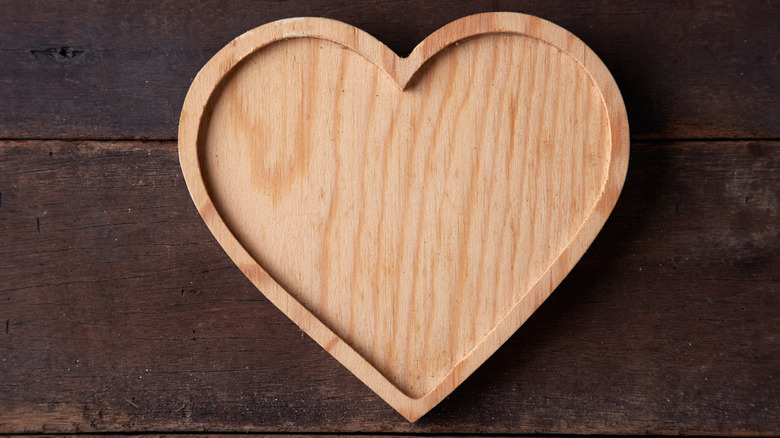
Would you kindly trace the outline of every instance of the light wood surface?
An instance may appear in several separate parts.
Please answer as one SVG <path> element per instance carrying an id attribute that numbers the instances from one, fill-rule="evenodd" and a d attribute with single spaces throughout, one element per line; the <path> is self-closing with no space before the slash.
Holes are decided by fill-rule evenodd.
<path id="1" fill-rule="evenodd" d="M 231 42 L 200 71 L 187 95 L 180 121 L 180 161 L 191 195 L 210 230 L 237 265 L 272 302 L 367 385 L 410 421 L 416 420 L 445 397 L 495 351 L 553 291 L 592 242 L 614 206 L 625 178 L 629 148 L 627 119 L 620 93 L 605 66 L 579 39 L 549 22 L 520 13 L 487 13 L 456 20 L 425 39 L 407 58 L 400 58 L 365 32 L 340 22 L 316 18 L 285 19 L 254 29 Z"/>

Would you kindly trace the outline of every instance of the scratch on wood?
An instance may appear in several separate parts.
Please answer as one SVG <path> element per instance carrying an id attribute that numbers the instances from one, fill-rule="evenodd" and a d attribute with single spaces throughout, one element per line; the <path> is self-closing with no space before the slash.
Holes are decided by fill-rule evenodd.
<path id="1" fill-rule="evenodd" d="M 85 51 L 81 50 L 74 49 L 68 46 L 62 46 L 60 47 L 51 47 L 46 49 L 40 50 L 30 50 L 30 52 L 35 58 L 40 59 L 45 57 L 49 57 L 57 59 L 71 59 L 80 55 Z"/>
<path id="2" fill-rule="evenodd" d="M 125 402 L 126 401 L 131 405 L 136 408 L 139 408 L 139 406 L 127 398 L 125 398 Z"/>

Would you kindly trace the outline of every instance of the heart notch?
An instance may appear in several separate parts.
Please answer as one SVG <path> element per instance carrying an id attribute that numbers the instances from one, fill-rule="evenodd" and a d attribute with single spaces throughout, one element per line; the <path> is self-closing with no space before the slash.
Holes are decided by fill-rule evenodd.
<path id="1" fill-rule="evenodd" d="M 408 420 L 415 421 L 442 400 L 505 342 L 554 290 L 587 249 L 613 209 L 626 176 L 630 140 L 625 108 L 615 81 L 598 57 L 577 37 L 545 20 L 517 13 L 486 13 L 458 19 L 430 35 L 403 59 L 365 32 L 344 23 L 320 18 L 287 19 L 263 25 L 235 39 L 212 58 L 196 76 L 184 102 L 179 129 L 180 162 L 190 193 L 201 215 L 225 251 L 263 294 L 295 323 Z"/>

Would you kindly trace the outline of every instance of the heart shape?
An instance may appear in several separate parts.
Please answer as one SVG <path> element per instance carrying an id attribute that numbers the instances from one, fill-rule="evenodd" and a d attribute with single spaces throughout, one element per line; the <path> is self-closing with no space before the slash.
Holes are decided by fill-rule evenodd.
<path id="1" fill-rule="evenodd" d="M 213 234 L 242 271 L 281 310 L 360 379 L 411 422 L 425 414 L 486 360 L 546 299 L 584 253 L 608 217 L 622 188 L 628 162 L 629 140 L 625 108 L 614 80 L 596 55 L 572 34 L 542 19 L 517 13 L 485 13 L 457 20 L 430 35 L 406 58 L 400 58 L 371 36 L 347 24 L 320 18 L 288 19 L 267 24 L 242 35 L 216 54 L 197 75 L 186 97 L 180 121 L 179 146 L 182 169 L 195 204 Z"/>

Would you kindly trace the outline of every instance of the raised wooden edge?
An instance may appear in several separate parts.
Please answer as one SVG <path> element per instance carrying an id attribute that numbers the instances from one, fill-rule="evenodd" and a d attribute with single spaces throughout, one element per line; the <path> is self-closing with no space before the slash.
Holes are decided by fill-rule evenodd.
<path id="1" fill-rule="evenodd" d="M 194 203 L 211 231 L 230 257 L 259 290 L 295 323 L 377 394 L 407 419 L 414 422 L 440 402 L 504 343 L 541 304 L 565 277 L 593 241 L 613 209 L 623 185 L 628 167 L 629 135 L 627 115 L 620 91 L 608 70 L 594 52 L 575 36 L 559 26 L 537 17 L 516 13 L 501 12 L 477 14 L 459 19 L 434 32 L 419 44 L 407 58 L 401 58 L 380 42 L 362 30 L 335 20 L 310 17 L 286 19 L 266 24 L 239 36 L 216 54 L 199 72 L 188 91 L 181 114 L 179 130 L 179 154 L 182 170 Z M 198 155 L 198 146 L 201 122 L 211 95 L 229 71 L 245 58 L 261 48 L 278 41 L 294 38 L 316 38 L 334 42 L 354 51 L 373 63 L 404 89 L 423 64 L 438 52 L 452 44 L 474 36 L 497 33 L 515 34 L 538 39 L 554 46 L 572 56 L 591 77 L 601 93 L 608 116 L 611 144 L 607 177 L 600 197 L 580 229 L 535 285 L 520 299 L 500 322 L 433 390 L 419 398 L 410 398 L 391 383 L 367 361 L 279 285 L 253 258 L 230 231 L 211 202 L 201 170 Z"/>

